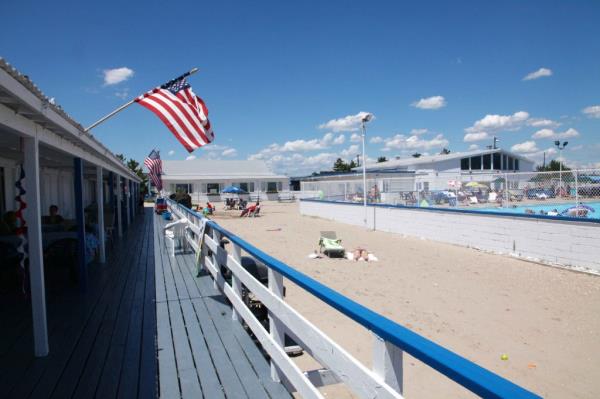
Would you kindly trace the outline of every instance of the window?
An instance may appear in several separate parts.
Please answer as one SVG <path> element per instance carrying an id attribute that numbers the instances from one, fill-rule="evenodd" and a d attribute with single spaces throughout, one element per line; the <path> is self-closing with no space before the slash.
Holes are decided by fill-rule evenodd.
<path id="1" fill-rule="evenodd" d="M 491 154 L 484 154 L 483 157 L 483 169 L 490 170 L 491 168 Z"/>
<path id="2" fill-rule="evenodd" d="M 468 170 L 470 169 L 470 165 L 469 158 L 462 158 L 461 161 L 461 170 Z"/>
<path id="3" fill-rule="evenodd" d="M 219 194 L 220 192 L 220 187 L 219 183 L 208 183 L 207 186 L 207 193 L 210 194 Z"/>
<path id="4" fill-rule="evenodd" d="M 519 159 L 516 159 L 515 157 L 514 162 L 514 169 L 518 171 L 519 169 Z"/>
<path id="5" fill-rule="evenodd" d="M 508 156 L 504 154 L 503 157 L 502 171 L 503 170 L 507 170 L 508 168 Z"/>
<path id="6" fill-rule="evenodd" d="M 278 191 L 282 191 L 282 182 L 277 182 L 277 187 Z"/>
<path id="7" fill-rule="evenodd" d="M 514 158 L 512 157 L 508 157 L 508 169 L 510 170 L 514 170 Z"/>
<path id="8" fill-rule="evenodd" d="M 493 156 L 493 169 L 495 169 L 497 170 L 501 169 L 501 154 L 499 153 L 494 153 Z"/>
<path id="9" fill-rule="evenodd" d="M 185 183 L 181 183 L 179 184 L 175 184 L 175 192 L 184 192 L 189 194 L 193 192 L 192 189 L 192 184 Z"/>
<path id="10" fill-rule="evenodd" d="M 248 188 L 250 188 L 246 191 L 250 192 L 254 192 L 255 190 L 255 184 L 254 182 L 250 182 L 249 184 L 248 182 Z"/>
<path id="11" fill-rule="evenodd" d="M 480 170 L 481 168 L 481 156 L 470 157 L 471 163 L 471 169 L 474 170 Z"/>
<path id="12" fill-rule="evenodd" d="M 268 182 L 267 185 L 267 190 L 268 194 L 270 192 L 274 193 L 277 192 L 277 182 Z"/>
<path id="13" fill-rule="evenodd" d="M 239 188 L 244 191 L 249 192 L 248 189 L 248 183 L 239 183 Z"/>

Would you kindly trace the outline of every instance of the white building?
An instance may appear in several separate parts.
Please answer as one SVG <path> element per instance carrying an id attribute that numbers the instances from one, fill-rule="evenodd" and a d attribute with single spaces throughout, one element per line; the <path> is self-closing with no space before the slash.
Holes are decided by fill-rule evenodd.
<path id="1" fill-rule="evenodd" d="M 203 203 L 207 201 L 219 201 L 224 198 L 223 189 L 229 186 L 234 186 L 248 192 L 250 197 L 254 199 L 258 197 L 262 200 L 276 200 L 279 193 L 289 191 L 289 180 L 287 176 L 275 174 L 264 161 L 256 160 L 193 160 L 175 161 L 163 160 L 163 174 L 162 178 L 164 191 L 168 194 L 174 193 L 180 190 L 190 194 L 194 203 Z"/>

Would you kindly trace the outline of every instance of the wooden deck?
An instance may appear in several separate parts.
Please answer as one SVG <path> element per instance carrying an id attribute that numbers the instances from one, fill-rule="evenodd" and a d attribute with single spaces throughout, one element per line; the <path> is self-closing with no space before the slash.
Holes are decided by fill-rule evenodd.
<path id="1" fill-rule="evenodd" d="M 34 358 L 31 329 L 31 305 L 21 297 L 0 296 L 0 398 L 153 398 L 157 393 L 156 325 L 154 277 L 153 222 L 151 210 L 144 214 L 137 217 L 121 241 L 117 240 L 106 264 L 95 264 L 90 267 L 87 293 L 81 294 L 77 286 L 67 283 L 59 289 L 47 288 L 47 307 L 50 355 L 44 358 Z"/>
<path id="2" fill-rule="evenodd" d="M 262 353 L 239 323 L 232 321 L 231 309 L 224 297 L 213 286 L 212 278 L 204 273 L 196 277 L 195 255 L 176 252 L 175 258 L 168 255 L 162 231 L 165 222 L 156 216 L 154 241 L 156 274 L 156 306 L 157 310 L 159 374 L 159 396 L 165 398 L 193 397 L 198 398 L 287 398 L 291 396 L 282 385 L 271 380 L 269 364 Z"/>

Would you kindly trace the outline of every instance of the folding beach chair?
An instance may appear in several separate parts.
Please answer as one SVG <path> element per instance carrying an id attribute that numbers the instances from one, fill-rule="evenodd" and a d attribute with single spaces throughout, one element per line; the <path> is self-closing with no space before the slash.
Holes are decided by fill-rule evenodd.
<path id="1" fill-rule="evenodd" d="M 341 244 L 341 239 L 338 239 L 334 231 L 320 231 L 320 238 L 319 242 L 320 252 L 324 254 L 329 257 L 345 257 L 345 248 Z"/>

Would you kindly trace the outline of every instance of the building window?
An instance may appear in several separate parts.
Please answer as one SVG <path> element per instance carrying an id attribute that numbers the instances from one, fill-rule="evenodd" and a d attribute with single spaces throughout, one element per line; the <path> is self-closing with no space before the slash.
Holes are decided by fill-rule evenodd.
<path id="1" fill-rule="evenodd" d="M 470 169 L 469 158 L 462 158 L 461 161 L 461 170 L 468 170 Z"/>
<path id="2" fill-rule="evenodd" d="M 491 168 L 491 154 L 484 154 L 483 157 L 483 169 L 490 170 Z"/>
<path id="3" fill-rule="evenodd" d="M 255 190 L 255 183 L 253 182 L 249 182 L 248 185 L 248 190 L 246 191 L 250 192 L 254 192 Z"/>
<path id="4" fill-rule="evenodd" d="M 518 171 L 519 169 L 519 159 L 516 159 L 515 157 L 514 162 L 514 169 Z"/>
<path id="5" fill-rule="evenodd" d="M 277 187 L 277 182 L 268 182 L 267 185 L 267 193 L 274 193 L 278 192 Z"/>
<path id="6" fill-rule="evenodd" d="M 192 189 L 193 185 L 191 184 L 185 183 L 181 183 L 179 184 L 175 184 L 175 192 L 184 192 L 189 194 L 193 192 Z"/>
<path id="7" fill-rule="evenodd" d="M 208 183 L 207 186 L 207 193 L 210 194 L 219 194 L 220 192 L 220 188 L 219 183 Z"/>
<path id="8" fill-rule="evenodd" d="M 249 192 L 248 189 L 248 183 L 239 183 L 239 188 L 244 191 Z"/>
<path id="9" fill-rule="evenodd" d="M 508 169 L 510 170 L 514 170 L 514 158 L 512 157 L 508 157 Z"/>
<path id="10" fill-rule="evenodd" d="M 481 156 L 470 157 L 471 163 L 471 170 L 480 170 L 481 168 Z"/>
<path id="11" fill-rule="evenodd" d="M 498 170 L 502 169 L 501 168 L 501 154 L 499 153 L 494 153 L 493 156 L 493 169 Z"/>
<path id="12" fill-rule="evenodd" d="M 503 157 L 502 171 L 503 170 L 507 170 L 508 168 L 508 156 L 504 154 Z"/>

